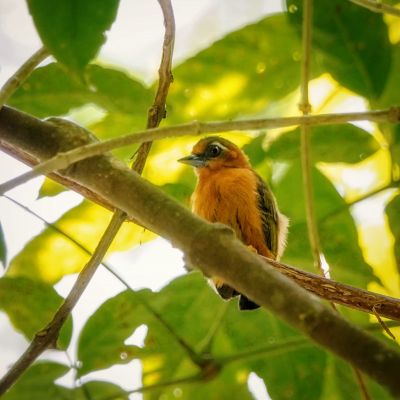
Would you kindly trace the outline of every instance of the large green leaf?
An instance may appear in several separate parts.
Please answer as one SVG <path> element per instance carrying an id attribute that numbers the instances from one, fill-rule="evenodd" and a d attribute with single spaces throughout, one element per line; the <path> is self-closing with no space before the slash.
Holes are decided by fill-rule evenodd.
<path id="1" fill-rule="evenodd" d="M 146 112 L 152 98 L 152 93 L 140 83 L 132 79 L 122 72 L 94 65 L 90 65 L 87 69 L 86 75 L 87 85 L 76 81 L 55 62 L 44 67 L 36 69 L 27 81 L 17 91 L 10 100 L 10 104 L 24 111 L 40 117 L 46 117 L 66 114 L 72 109 L 88 103 L 94 103 L 110 112 L 133 114 L 143 127 L 146 117 Z"/>
<path id="2" fill-rule="evenodd" d="M 386 213 L 388 217 L 391 230 L 394 237 L 394 252 L 395 260 L 399 273 L 400 271 L 400 195 L 397 195 L 387 204 L 386 209 Z"/>
<path id="3" fill-rule="evenodd" d="M 69 367 L 53 362 L 49 362 L 39 362 L 30 367 L 10 390 L 1 398 L 4 400 L 43 400 L 52 399 L 56 400 L 67 399 L 65 400 L 71 399 L 69 395 L 70 390 L 62 386 L 56 385 L 54 381 L 64 375 L 69 371 Z"/>
<path id="4" fill-rule="evenodd" d="M 32 340 L 35 334 L 47 325 L 51 320 L 58 308 L 63 303 L 63 298 L 59 296 L 52 286 L 41 282 L 37 282 L 27 278 L 16 278 L 4 277 L 0 279 L 0 309 L 4 310 L 8 315 L 14 327 L 19 331 L 23 333 L 28 340 Z M 68 346 L 72 332 L 72 320 L 70 317 L 62 329 L 58 340 L 58 344 L 60 348 L 64 349 Z"/>
<path id="5" fill-rule="evenodd" d="M 104 303 L 90 318 L 80 334 L 78 345 L 78 358 L 82 364 L 80 375 L 138 358 L 142 363 L 144 386 L 153 385 L 197 374 L 199 369 L 179 341 L 183 342 L 199 355 L 216 361 L 222 369 L 212 378 L 204 381 L 173 385 L 144 392 L 144 399 L 173 399 L 178 392 L 181 399 L 200 400 L 206 398 L 218 400 L 223 398 L 242 399 L 252 399 L 246 383 L 251 370 L 263 378 L 272 397 L 278 399 L 324 399 L 323 394 L 325 388 L 324 379 L 329 367 L 327 354 L 264 310 L 245 313 L 239 311 L 235 300 L 225 304 L 211 289 L 200 274 L 192 273 L 176 279 L 158 293 L 147 291 L 134 292 L 125 291 Z M 149 328 L 143 347 L 124 344 L 126 340 L 143 323 Z M 338 400 L 351 398 L 354 393 L 351 373 L 344 378 L 344 389 L 334 389 Z M 157 311 L 157 316 L 147 307 L 143 305 L 143 301 Z M 160 323 L 160 316 L 168 325 Z"/>
<path id="6" fill-rule="evenodd" d="M 5 268 L 7 259 L 7 251 L 4 234 L 1 223 L 0 224 L 0 261 L 3 265 L 4 269 Z"/>
<path id="7" fill-rule="evenodd" d="M 56 59 L 68 67 L 78 72 L 82 71 L 85 67 L 97 54 L 100 48 L 106 39 L 105 33 L 111 26 L 116 16 L 119 0 L 104 0 L 100 2 L 96 0 L 59 0 L 54 2 L 45 0 L 28 0 L 29 10 L 32 16 L 37 30 L 43 43 Z"/>
<path id="8" fill-rule="evenodd" d="M 64 214 L 55 224 L 59 230 L 65 232 L 67 236 L 62 236 L 60 232 L 49 227 L 28 242 L 24 249 L 11 260 L 7 275 L 12 276 L 22 276 L 51 283 L 55 283 L 66 274 L 79 272 L 90 258 L 88 253 L 93 251 L 109 223 L 112 214 L 107 210 L 89 201 L 85 201 Z M 110 248 L 110 251 L 122 251 L 154 238 L 154 234 L 132 223 L 126 223 L 119 231 L 117 236 Z M 80 244 L 84 249 L 69 239 L 68 235 Z"/>
<path id="9" fill-rule="evenodd" d="M 321 126 L 313 128 L 311 134 L 310 143 L 313 160 L 334 163 L 340 162 L 347 163 L 356 163 L 365 159 L 381 148 L 375 138 L 370 134 L 362 129 L 350 124 L 336 125 Z M 295 129 L 295 130 L 282 134 L 277 140 L 273 141 L 266 151 L 265 155 L 275 160 L 282 160 L 287 161 L 299 158 L 300 138 L 300 128 Z"/>
<path id="10" fill-rule="evenodd" d="M 40 361 L 31 366 L 27 371 L 11 388 L 2 398 L 5 400 L 85 400 L 89 399 L 94 400 L 102 400 L 108 398 L 115 400 L 128 400 L 128 395 L 124 390 L 117 386 L 108 382 L 96 381 L 91 381 L 72 389 L 56 384 L 55 381 L 70 371 L 70 368 L 64 365 L 48 361 Z"/>
<path id="11" fill-rule="evenodd" d="M 268 17 L 255 24 L 248 26 L 230 34 L 174 69 L 174 81 L 168 101 L 168 122 L 180 122 L 195 118 L 221 119 L 260 113 L 273 101 L 281 99 L 298 87 L 300 76 L 300 66 L 299 57 L 301 46 L 300 41 L 293 29 L 287 22 L 284 14 Z"/>
<path id="12" fill-rule="evenodd" d="M 313 35 L 313 49 L 318 50 L 322 64 L 326 69 L 339 83 L 357 93 L 371 100 L 378 98 L 384 90 L 391 64 L 391 47 L 388 37 L 388 30 L 381 14 L 375 13 L 348 1 L 336 0 L 323 0 L 314 2 Z M 298 28 L 299 35 L 301 34 L 302 12 L 302 0 L 287 0 L 287 4 L 289 20 Z"/>
<path id="13" fill-rule="evenodd" d="M 322 250 L 331 268 L 331 276 L 335 279 L 358 287 L 367 288 L 367 284 L 378 279 L 373 275 L 371 267 L 364 260 L 361 249 L 358 244 L 358 237 L 354 221 L 346 203 L 336 190 L 330 181 L 314 167 L 312 173 L 314 201 Z M 284 259 L 293 265 L 314 271 L 308 240 L 302 179 L 302 171 L 300 161 L 295 161 L 289 168 L 274 189 L 278 202 L 283 213 L 289 216 L 291 223 L 287 248 L 284 255 Z"/>

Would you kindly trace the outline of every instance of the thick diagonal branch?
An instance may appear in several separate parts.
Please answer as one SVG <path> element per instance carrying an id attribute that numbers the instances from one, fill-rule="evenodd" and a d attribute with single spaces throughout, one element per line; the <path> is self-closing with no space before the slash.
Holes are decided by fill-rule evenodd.
<path id="1" fill-rule="evenodd" d="M 400 396 L 400 386 L 398 380 L 398 372 L 400 368 L 400 354 L 398 350 L 390 347 L 351 324 L 323 305 L 318 299 L 278 272 L 239 242 L 228 228 L 218 225 L 208 223 L 195 216 L 191 212 L 122 164 L 109 156 L 97 156 L 74 165 L 62 172 L 71 179 L 102 195 L 112 204 L 136 219 L 149 229 L 166 238 L 186 253 L 191 265 L 197 266 L 208 276 L 219 275 L 229 284 L 278 316 L 322 346 L 355 365 L 361 370 L 386 387 L 396 396 Z M 68 132 L 16 111 L 5 108 L 0 111 L 0 141 L 27 151 L 39 160 L 48 158 L 55 154 L 58 148 L 75 140 Z M 91 137 L 87 134 L 86 141 L 90 141 Z M 86 134 L 83 130 L 81 136 Z"/>

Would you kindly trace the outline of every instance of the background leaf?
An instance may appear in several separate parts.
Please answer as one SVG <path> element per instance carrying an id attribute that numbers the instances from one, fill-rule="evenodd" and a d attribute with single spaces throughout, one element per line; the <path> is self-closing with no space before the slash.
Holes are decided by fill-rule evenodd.
<path id="1" fill-rule="evenodd" d="M 14 327 L 19 331 L 23 333 L 28 340 L 32 340 L 35 334 L 46 326 L 51 320 L 54 314 L 63 301 L 63 298 L 57 294 L 53 287 L 47 284 L 22 277 L 18 278 L 4 277 L 0 279 L 0 309 L 4 310 L 8 315 Z M 68 345 L 72 334 L 72 320 L 70 317 L 61 330 L 60 335 L 57 342 L 61 349 L 65 349 Z"/>
<path id="2" fill-rule="evenodd" d="M 5 400 L 25 400 L 64 399 L 69 400 L 69 389 L 55 384 L 54 381 L 67 373 L 69 369 L 67 366 L 53 362 L 38 362 L 28 369 L 20 379 L 2 398 Z"/>
<path id="3" fill-rule="evenodd" d="M 314 3 L 313 34 L 313 51 L 318 50 L 320 60 L 324 68 L 342 85 L 372 101 L 381 95 L 385 87 L 391 64 L 391 48 L 387 28 L 383 20 L 382 14 L 372 12 L 364 8 L 351 3 L 337 0 L 319 1 Z M 302 2 L 298 0 L 287 0 L 287 5 L 289 21 L 295 26 L 300 34 L 302 15 Z"/>
<path id="4" fill-rule="evenodd" d="M 315 127 L 311 131 L 311 141 L 310 139 L 311 152 L 314 162 L 321 161 L 331 163 L 336 163 L 340 162 L 347 163 L 356 163 L 361 161 L 370 156 L 380 148 L 379 144 L 372 135 L 362 129 L 350 124 L 344 124 L 342 125 L 332 125 Z M 286 161 L 300 158 L 300 128 L 297 129 L 284 133 L 271 143 L 266 151 L 265 155 L 276 160 L 282 160 Z"/>
<path id="5" fill-rule="evenodd" d="M 263 112 L 272 101 L 283 98 L 298 87 L 299 83 L 300 53 L 301 46 L 300 41 L 296 33 L 287 22 L 284 14 L 278 14 L 266 18 L 255 24 L 247 26 L 228 35 L 194 57 L 184 62 L 174 69 L 174 81 L 168 101 L 169 109 L 167 123 L 182 122 L 196 118 L 216 119 L 238 117 L 257 114 Z M 279 37 L 280 45 L 276 46 L 276 37 Z"/>
<path id="6" fill-rule="evenodd" d="M 80 248 L 70 240 L 48 226 L 41 234 L 32 239 L 11 261 L 7 272 L 8 276 L 23 276 L 50 283 L 55 283 L 65 275 L 77 272 L 81 270 L 89 258 L 89 254 Z M 73 208 L 66 213 L 56 222 L 56 226 L 62 231 L 70 235 L 90 252 L 92 252 L 108 224 L 111 217 L 111 212 L 89 201 L 85 201 Z M 155 238 L 154 234 L 132 223 L 126 222 L 120 230 L 109 251 L 121 251 Z M 58 263 L 53 263 L 55 258 Z"/>
<path id="7" fill-rule="evenodd" d="M 44 0 L 28 0 L 28 6 L 38 32 L 43 43 L 56 59 L 69 68 L 76 71 L 81 72 L 84 68 L 97 54 L 101 46 L 106 41 L 105 33 L 111 26 L 116 16 L 119 0 L 104 0 L 100 2 L 93 0 L 87 0 L 83 1 L 75 0 L 59 0 L 56 2 L 51 2 Z"/>

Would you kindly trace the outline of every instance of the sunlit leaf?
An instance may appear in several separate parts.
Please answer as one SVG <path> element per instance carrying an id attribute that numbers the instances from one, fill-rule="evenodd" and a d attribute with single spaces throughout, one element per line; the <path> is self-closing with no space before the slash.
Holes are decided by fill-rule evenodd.
<path id="1" fill-rule="evenodd" d="M 395 240 L 394 247 L 394 254 L 397 267 L 400 273 L 400 196 L 398 195 L 390 201 L 386 207 L 386 213 L 388 217 L 391 230 Z"/>
<path id="2" fill-rule="evenodd" d="M 55 62 L 44 67 L 36 69 L 31 76 L 13 96 L 10 100 L 10 104 L 22 110 L 42 118 L 43 117 L 63 115 L 69 112 L 72 108 L 76 108 L 88 103 L 93 103 L 110 112 L 130 114 L 132 118 L 141 128 L 145 126 L 147 110 L 152 101 L 152 92 L 122 72 L 92 64 L 87 68 L 86 75 L 87 84 L 76 81 Z M 132 126 L 138 127 L 132 122 Z"/>
<path id="3" fill-rule="evenodd" d="M 383 20 L 382 14 L 372 12 L 348 1 L 336 0 L 318 1 L 314 3 L 313 33 L 313 51 L 317 50 L 320 54 L 319 60 L 326 69 L 339 83 L 355 92 L 372 100 L 378 98 L 384 90 L 391 65 L 391 48 L 389 40 L 387 27 Z M 298 0 L 286 0 L 289 19 L 298 29 L 299 36 L 301 34 L 302 12 L 302 2 Z"/>
<path id="4" fill-rule="evenodd" d="M 32 340 L 35 334 L 46 326 L 52 319 L 56 311 L 63 301 L 63 298 L 57 294 L 53 287 L 47 284 L 22 277 L 16 278 L 4 277 L 0 279 L 0 309 L 4 310 L 8 315 L 12 323 L 17 330 L 23 333 L 28 340 Z M 62 329 L 58 341 L 59 347 L 65 349 L 68 345 L 72 332 L 72 320 L 70 317 Z"/>
<path id="5" fill-rule="evenodd" d="M 158 293 L 147 291 L 133 292 L 125 291 L 105 302 L 89 319 L 80 336 L 78 344 L 78 358 L 82 362 L 81 375 L 119 363 L 125 363 L 135 358 L 142 360 L 144 386 L 153 385 L 197 374 L 199 367 L 194 363 L 186 349 L 180 343 L 184 342 L 196 353 L 217 361 L 223 368 L 214 378 L 206 381 L 175 385 L 144 392 L 144 399 L 173 399 L 178 392 L 180 398 L 193 400 L 231 398 L 252 399 L 247 384 L 248 375 L 253 371 L 263 378 L 272 398 L 313 400 L 322 399 L 325 386 L 324 380 L 329 368 L 328 355 L 263 309 L 247 313 L 239 312 L 236 299 L 225 303 L 214 293 L 199 273 L 192 273 L 176 279 Z M 143 347 L 128 345 L 124 342 L 143 323 L 148 329 Z M 336 392 L 339 400 L 350 398 L 354 387 L 352 374 L 348 374 L 345 379 L 344 389 Z M 143 299 L 157 312 L 158 317 L 142 304 Z M 160 317 L 168 324 L 168 328 L 160 322 Z M 345 390 L 347 386 L 352 387 L 352 392 Z"/>
<path id="6" fill-rule="evenodd" d="M 300 59 L 301 45 L 298 37 L 283 14 L 270 16 L 255 24 L 247 26 L 227 36 L 174 69 L 174 81 L 168 101 L 168 123 L 175 122 L 182 122 L 188 119 L 198 118 L 217 119 L 243 116 L 258 113 L 265 109 L 272 101 L 281 99 L 298 87 L 300 76 Z M 279 45 L 276 45 L 276 38 L 279 38 Z"/>
<path id="7" fill-rule="evenodd" d="M 64 186 L 58 183 L 51 179 L 47 178 L 46 177 L 39 191 L 38 198 L 49 197 L 55 196 L 67 190 Z"/>
<path id="8" fill-rule="evenodd" d="M 355 394 L 360 392 L 360 387 L 356 380 L 354 369 L 348 364 L 328 354 L 323 383 L 324 389 L 321 399 L 328 400 L 348 399 L 353 397 Z M 390 399 L 391 397 L 389 393 L 380 386 L 367 378 L 367 376 L 363 375 L 364 382 L 369 395 L 373 399 Z"/>
<path id="9" fill-rule="evenodd" d="M 8 276 L 25 276 L 34 279 L 52 283 L 56 282 L 66 274 L 79 272 L 88 260 L 89 255 L 68 238 L 48 226 L 43 232 L 29 242 L 20 253 L 14 257 L 7 272 Z M 66 213 L 55 223 L 58 228 L 76 240 L 89 251 L 93 251 L 110 221 L 111 213 L 105 209 L 88 201 L 83 202 Z M 125 223 L 110 248 L 110 252 L 124 250 L 156 237 L 152 233 L 132 223 Z"/>
<path id="10" fill-rule="evenodd" d="M 0 224 L 0 261 L 3 265 L 3 267 L 6 267 L 7 257 L 7 251 L 4 234 L 1 223 Z"/>
<path id="11" fill-rule="evenodd" d="M 314 161 L 322 161 L 330 163 L 335 163 L 339 162 L 348 163 L 356 163 L 366 158 L 371 155 L 381 147 L 372 135 L 362 129 L 350 124 L 344 125 L 332 125 L 316 127 L 312 129 L 310 144 L 311 148 L 311 153 Z M 266 151 L 266 156 L 278 160 L 291 160 L 300 158 L 300 128 L 295 129 L 295 130 L 282 134 L 277 140 L 273 141 Z"/>
<path id="12" fill-rule="evenodd" d="M 314 168 L 312 174 L 315 209 L 322 250 L 331 268 L 331 275 L 334 279 L 366 289 L 369 282 L 378 280 L 373 274 L 371 268 L 364 260 L 358 242 L 357 233 L 354 221 L 345 202 L 328 179 Z M 299 161 L 293 163 L 274 189 L 282 212 L 290 218 L 288 245 L 283 258 L 293 265 L 300 266 L 314 272 L 307 231 L 301 167 Z"/>
<path id="13" fill-rule="evenodd" d="M 84 68 L 97 54 L 100 48 L 106 39 L 105 33 L 111 26 L 116 16 L 119 0 L 108 0 L 99 2 L 95 0 L 87 0 L 83 1 L 75 0 L 60 0 L 54 2 L 43 0 L 28 0 L 28 6 L 37 30 L 43 43 L 56 59 L 73 70 L 81 72 Z"/>
<path id="14" fill-rule="evenodd" d="M 47 362 L 39 362 L 30 367 L 2 398 L 5 400 L 28 400 L 61 399 L 72 400 L 69 394 L 69 390 L 65 387 L 55 384 L 54 381 L 64 375 L 69 371 L 69 367 L 53 362 L 45 361 Z"/>

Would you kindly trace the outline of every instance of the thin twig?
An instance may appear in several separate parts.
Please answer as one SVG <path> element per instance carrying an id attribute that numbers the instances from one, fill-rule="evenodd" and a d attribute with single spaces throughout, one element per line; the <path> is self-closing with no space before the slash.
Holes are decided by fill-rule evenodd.
<path id="1" fill-rule="evenodd" d="M 29 76 L 38 65 L 45 59 L 49 56 L 48 52 L 43 46 L 29 58 L 6 82 L 3 86 L 0 91 L 0 109 Z"/>
<path id="2" fill-rule="evenodd" d="M 321 254 L 319 234 L 317 229 L 314 206 L 312 175 L 312 166 L 310 150 L 310 127 L 306 125 L 302 125 L 300 134 L 301 138 L 300 148 L 303 180 L 303 188 L 305 200 L 306 216 L 308 232 L 308 236 L 315 267 L 319 272 L 324 277 L 324 272 L 321 261 Z M 301 98 L 299 108 L 305 117 L 310 113 L 311 107 L 309 100 L 309 92 L 308 88 L 310 75 L 311 43 L 312 37 L 312 21 L 313 7 L 312 0 L 303 0 L 303 6 L 302 43 L 302 59 L 301 82 Z"/>
<path id="3" fill-rule="evenodd" d="M 368 9 L 374 12 L 379 13 L 383 13 L 392 15 L 400 17 L 400 9 L 397 8 L 393 6 L 380 2 L 373 0 L 349 0 L 353 3 Z"/>
<path id="4" fill-rule="evenodd" d="M 148 115 L 147 128 L 149 129 L 158 127 L 162 119 L 166 117 L 166 101 L 170 85 L 173 81 L 172 68 L 172 62 L 175 37 L 175 21 L 172 6 L 169 0 L 158 0 L 162 10 L 164 17 L 165 32 L 163 46 L 162 58 L 159 70 L 159 83 L 153 106 L 149 110 Z M 139 148 L 132 168 L 140 174 L 142 173 L 144 166 L 152 145 L 152 141 L 145 141 Z"/>
<path id="5" fill-rule="evenodd" d="M 396 341 L 396 338 L 387 325 L 382 319 L 379 314 L 376 310 L 376 306 L 374 306 L 372 310 L 379 323 L 387 334 L 395 341 Z"/>
<path id="6" fill-rule="evenodd" d="M 195 121 L 190 123 L 167 127 L 144 130 L 100 142 L 91 143 L 66 152 L 59 153 L 55 156 L 35 166 L 32 170 L 6 182 L 0 185 L 0 195 L 5 192 L 39 175 L 46 175 L 53 171 L 63 169 L 74 163 L 90 157 L 108 152 L 117 148 L 128 146 L 137 143 L 147 142 L 174 137 L 189 136 L 195 136 L 206 133 L 218 133 L 232 131 L 256 130 L 286 127 L 301 125 L 313 125 L 336 124 L 358 121 L 387 122 L 396 123 L 400 122 L 400 106 L 386 110 L 351 113 L 327 114 L 293 117 L 257 119 L 217 122 L 203 122 Z"/>
<path id="7" fill-rule="evenodd" d="M 315 268 L 319 271 L 320 275 L 326 277 L 321 258 L 322 253 L 316 219 L 313 192 L 312 171 L 312 167 L 310 143 L 311 127 L 303 124 L 300 129 L 301 141 L 300 147 L 303 181 L 303 186 L 305 202 L 308 235 L 312 254 Z M 310 70 L 312 38 L 313 0 L 303 0 L 302 47 L 302 52 L 301 89 L 301 99 L 299 107 L 304 116 L 309 114 L 311 110 L 311 106 L 309 100 L 309 90 Z M 361 372 L 355 366 L 350 364 L 355 373 L 357 383 L 363 400 L 369 400 L 369 398 Z M 335 310 L 337 310 L 336 306 L 334 302 L 330 302 L 331 307 Z"/>

